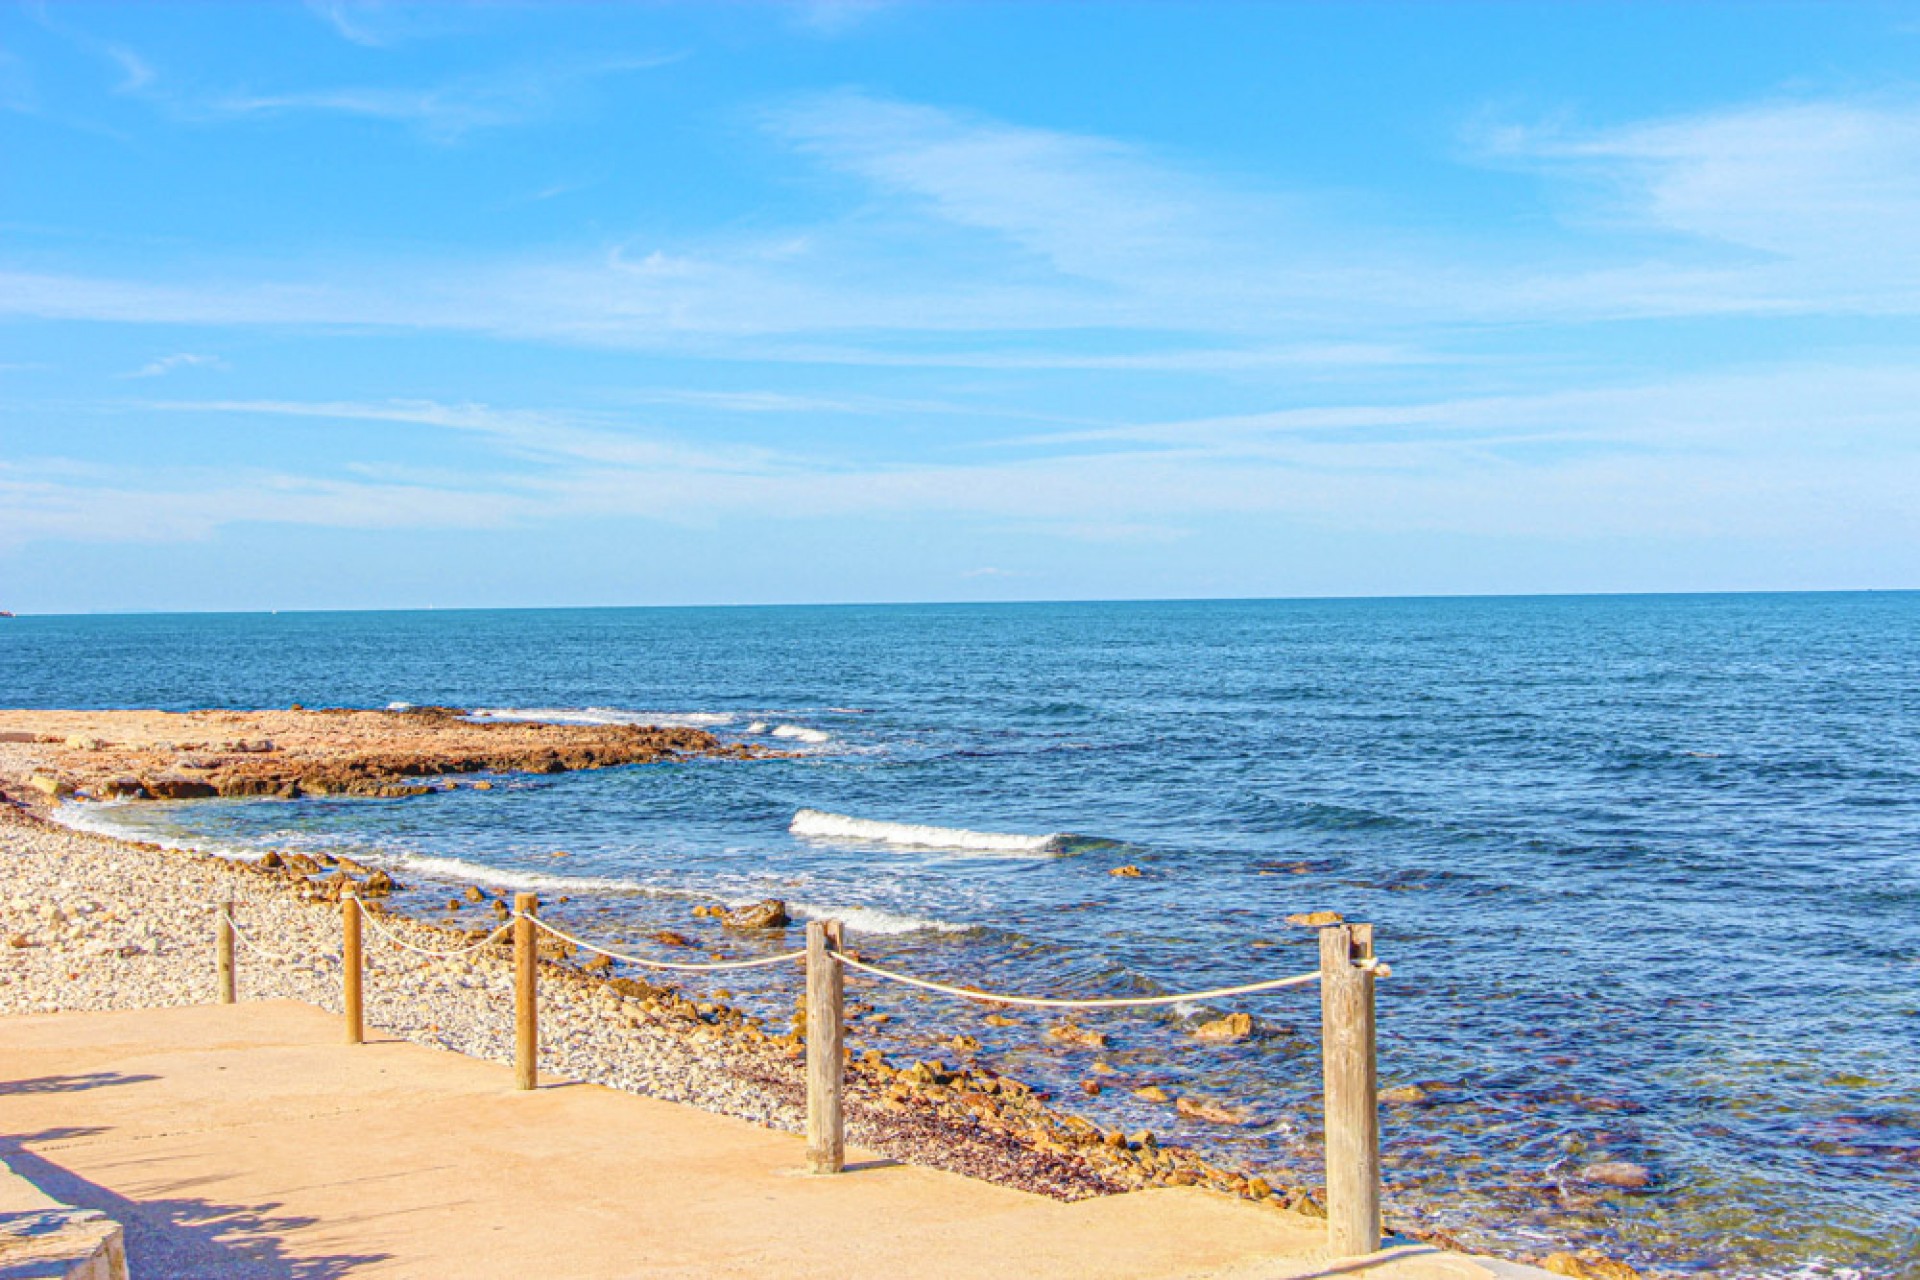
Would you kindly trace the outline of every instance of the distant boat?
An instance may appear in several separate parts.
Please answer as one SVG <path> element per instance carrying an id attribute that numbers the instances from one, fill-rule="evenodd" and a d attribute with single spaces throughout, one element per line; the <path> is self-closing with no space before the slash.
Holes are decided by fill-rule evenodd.
<path id="1" fill-rule="evenodd" d="M 16 616 L 13 612 L 5 610 L 0 610 L 0 618 L 12 618 Z"/>

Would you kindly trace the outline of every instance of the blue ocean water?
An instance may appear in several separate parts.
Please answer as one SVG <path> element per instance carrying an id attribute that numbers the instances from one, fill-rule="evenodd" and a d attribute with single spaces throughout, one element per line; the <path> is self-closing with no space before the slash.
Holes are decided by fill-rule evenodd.
<path id="1" fill-rule="evenodd" d="M 1654 1270 L 1731 1276 L 1920 1275 L 1920 594 L 1878 594 L 91 617 L 0 620 L 0 706 L 163 708 L 439 704 L 524 716 L 679 720 L 798 753 L 790 759 L 635 767 L 394 801 L 205 802 L 89 809 L 87 821 L 212 848 L 338 848 L 388 860 L 440 902 L 446 880 L 539 886 L 556 912 L 603 937 L 640 939 L 662 925 L 741 951 L 688 912 L 692 903 L 773 895 L 850 922 L 862 950 L 910 969 L 1036 994 L 1191 990 L 1311 969 L 1313 936 L 1282 918 L 1324 908 L 1373 923 L 1395 976 L 1380 985 L 1383 1084 L 1422 1084 L 1426 1101 L 1389 1108 L 1385 1127 L 1393 1211 L 1511 1251 L 1589 1244 Z M 964 1030 L 1003 1068 L 1047 1084 L 1088 1116 L 1203 1146 L 1244 1165 L 1310 1171 L 1317 1124 L 1317 1003 L 1311 989 L 1250 1002 L 1262 1034 L 1241 1045 L 1199 1049 L 1185 1033 L 1197 1009 L 1100 1018 L 1113 1046 L 1102 1054 L 1050 1045 L 1037 1018 L 993 1029 L 964 1007 L 857 985 L 855 996 L 897 1016 L 859 1035 L 893 1052 L 953 1058 L 936 1040 Z M 1127 1080 L 1225 1100 L 1256 1118 L 1242 1129 L 1183 1120 L 1118 1088 L 1082 1100 L 1076 1087 L 1100 1056 Z M 800 810 L 946 829 L 930 843 L 789 829 Z M 1609 1157 L 1648 1164 L 1659 1180 L 1639 1195 L 1584 1186 L 1577 1170 Z M 741 1000 L 783 1012 L 792 993 L 731 984 Z M 977 832 L 1083 837 L 989 849 Z"/>

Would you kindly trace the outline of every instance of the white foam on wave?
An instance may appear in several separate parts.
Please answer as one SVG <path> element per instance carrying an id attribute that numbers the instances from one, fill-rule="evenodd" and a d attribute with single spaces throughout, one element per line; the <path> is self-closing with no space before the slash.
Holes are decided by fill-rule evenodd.
<path id="1" fill-rule="evenodd" d="M 831 740 L 831 735 L 826 731 L 793 724 L 781 724 L 772 729 L 771 733 L 773 737 L 798 741 L 813 744 L 825 743 Z"/>
<path id="2" fill-rule="evenodd" d="M 796 835 L 813 838 L 854 840 L 920 848 L 944 849 L 1005 856 L 1057 856 L 1074 837 L 1064 833 L 1040 835 L 983 832 L 965 829 L 864 819 L 801 808 L 792 819 L 789 830 Z"/>
<path id="3" fill-rule="evenodd" d="M 581 708 L 483 708 L 470 711 L 465 718 L 477 722 L 541 723 L 577 725 L 627 725 L 708 728 L 732 723 L 737 717 L 731 713 L 636 711 L 603 707 Z"/>
<path id="4" fill-rule="evenodd" d="M 391 701 L 387 706 L 387 711 L 402 712 L 412 710 L 415 704 L 405 701 Z"/>
<path id="5" fill-rule="evenodd" d="M 475 883 L 527 891 L 543 889 L 576 893 L 607 892 L 646 892 L 649 888 L 634 880 L 613 877 L 577 876 L 492 866 L 444 856 L 405 854 L 388 854 L 382 859 L 398 870 L 458 883 Z"/>
<path id="6" fill-rule="evenodd" d="M 788 902 L 789 912 L 802 918 L 839 920 L 851 933 L 873 935 L 902 935 L 920 932 L 963 933 L 970 931 L 973 925 L 905 914 L 874 907 L 846 907 L 797 902 Z"/>

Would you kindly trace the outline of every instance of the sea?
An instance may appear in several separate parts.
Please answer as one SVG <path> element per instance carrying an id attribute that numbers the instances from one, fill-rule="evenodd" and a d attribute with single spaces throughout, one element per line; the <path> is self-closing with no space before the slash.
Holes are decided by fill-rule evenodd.
<path id="1" fill-rule="evenodd" d="M 1591 1247 L 1654 1274 L 1808 1278 L 1920 1276 L 1920 593 L 1815 594 L 25 617 L 0 621 L 0 705 L 49 708 L 447 705 L 490 719 L 686 724 L 790 754 L 757 761 L 694 761 L 530 778 L 406 799 L 314 799 L 68 806 L 69 820 L 102 830 L 228 853 L 328 849 L 392 867 L 424 915 L 468 884 L 539 891 L 545 912 L 598 939 L 637 949 L 664 928 L 736 957 L 787 944 L 729 936 L 691 908 L 782 897 L 797 916 L 842 919 L 864 956 L 904 972 L 1026 995 L 1169 994 L 1281 977 L 1315 967 L 1315 934 L 1287 916 L 1329 910 L 1377 928 L 1380 1080 L 1396 1093 L 1383 1118 L 1389 1218 L 1507 1255 Z M 954 1062 L 953 1036 L 974 1037 L 979 1058 L 1052 1091 L 1059 1106 L 1283 1178 L 1316 1178 L 1320 1125 L 1316 988 L 1082 1018 L 1110 1038 L 1099 1052 L 1048 1040 L 1042 1016 L 993 1027 L 976 1007 L 854 976 L 857 1045 Z M 772 1018 L 791 1015 L 796 975 L 757 969 L 722 976 L 732 999 Z M 1187 1119 L 1130 1091 L 1151 1083 L 1242 1111 L 1244 1125 Z M 1197 1022 L 1239 1008 L 1255 1016 L 1252 1038 L 1215 1046 L 1190 1035 Z M 1581 1171 L 1606 1160 L 1645 1165 L 1654 1181 L 1639 1192 L 1590 1185 Z M 1084 1094 L 1096 1058 L 1128 1086 Z"/>

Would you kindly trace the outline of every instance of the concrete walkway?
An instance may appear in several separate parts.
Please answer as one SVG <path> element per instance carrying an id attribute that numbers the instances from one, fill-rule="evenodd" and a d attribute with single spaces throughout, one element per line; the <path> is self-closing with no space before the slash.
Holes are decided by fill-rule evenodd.
<path id="1" fill-rule="evenodd" d="M 735 1120 L 597 1087 L 557 1083 L 516 1094 L 508 1068 L 392 1040 L 347 1047 L 336 1018 L 300 1004 L 270 1003 L 113 1013 L 36 1015 L 0 1021 L 0 1159 L 56 1201 L 101 1210 L 125 1224 L 130 1263 L 137 1279 L 241 1277 L 767 1277 L 782 1280 L 926 1280 L 1026 1276 L 1119 1280 L 1213 1276 L 1242 1280 L 1350 1276 L 1395 1280 L 1471 1280 L 1525 1272 L 1414 1246 L 1336 1265 L 1319 1262 L 1320 1222 L 1190 1189 L 1157 1190 L 1069 1205 L 852 1151 L 847 1175 L 801 1176 L 802 1140 Z"/>

